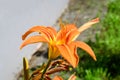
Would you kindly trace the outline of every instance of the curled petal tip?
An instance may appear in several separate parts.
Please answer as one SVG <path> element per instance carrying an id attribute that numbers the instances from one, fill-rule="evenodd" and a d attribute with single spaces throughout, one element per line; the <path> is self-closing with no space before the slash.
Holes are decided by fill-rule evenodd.
<path id="1" fill-rule="evenodd" d="M 19 49 L 21 50 L 24 46 L 23 44 L 22 44 Z"/>
<path id="2" fill-rule="evenodd" d="M 99 18 L 96 18 L 84 24 L 78 29 L 79 31 L 80 32 L 81 32 L 87 29 L 93 25 L 94 24 L 98 23 L 99 22 Z"/>
<path id="3" fill-rule="evenodd" d="M 96 57 L 95 56 L 94 60 L 97 61 Z"/>
<path id="4" fill-rule="evenodd" d="M 26 39 L 25 38 L 23 34 L 22 36 L 22 40 Z"/>
<path id="5" fill-rule="evenodd" d="M 93 60 L 96 61 L 97 61 L 95 54 L 93 55 L 92 56 Z"/>
<path id="6" fill-rule="evenodd" d="M 21 50 L 22 49 L 21 45 L 19 49 Z"/>
<path id="7" fill-rule="evenodd" d="M 99 18 L 96 18 L 91 21 L 98 23 L 96 22 L 99 22 Z"/>

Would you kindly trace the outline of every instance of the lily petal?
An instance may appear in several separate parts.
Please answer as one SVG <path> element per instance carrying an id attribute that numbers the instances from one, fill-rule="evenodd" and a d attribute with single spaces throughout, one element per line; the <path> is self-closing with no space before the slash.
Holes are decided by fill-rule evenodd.
<path id="1" fill-rule="evenodd" d="M 65 59 L 75 68 L 78 64 L 79 60 L 78 55 L 76 53 L 76 47 L 74 46 L 70 46 L 66 44 L 61 45 L 57 46 L 61 54 L 64 58 Z"/>
<path id="2" fill-rule="evenodd" d="M 56 45 L 49 45 L 49 50 L 48 57 L 49 59 L 53 59 L 57 58 L 60 54 L 60 53 L 57 48 Z"/>
<path id="3" fill-rule="evenodd" d="M 62 77 L 58 76 L 56 76 L 52 79 L 55 80 L 63 80 Z"/>
<path id="4" fill-rule="evenodd" d="M 57 33 L 54 28 L 50 27 L 52 28 L 49 27 L 39 26 L 35 26 L 33 27 L 26 32 L 22 37 L 23 41 L 30 33 L 37 32 L 38 32 L 44 35 L 48 38 L 53 38 L 53 35 L 54 37 Z"/>
<path id="5" fill-rule="evenodd" d="M 96 61 L 96 57 L 93 51 L 90 46 L 85 43 L 81 41 L 73 41 L 75 42 L 70 43 L 84 50 Z"/>
<path id="6" fill-rule="evenodd" d="M 69 25 L 65 25 L 64 28 L 63 28 L 58 32 L 57 36 L 57 40 L 64 39 L 66 39 L 68 32 L 69 32 L 74 29 L 77 29 L 75 25 L 73 24 L 67 24 Z"/>
<path id="7" fill-rule="evenodd" d="M 20 47 L 21 50 L 24 46 L 25 46 L 29 44 L 41 42 L 48 42 L 48 40 L 46 40 L 44 36 L 33 36 L 29 38 L 24 41 Z"/>
<path id="8" fill-rule="evenodd" d="M 48 31 L 50 36 L 51 36 L 52 39 L 56 37 L 57 33 L 55 29 L 52 27 L 46 27 Z"/>
<path id="9" fill-rule="evenodd" d="M 75 74 L 72 74 L 69 78 L 68 80 L 76 80 L 76 78 Z"/>
<path id="10" fill-rule="evenodd" d="M 79 31 L 76 29 L 74 29 L 70 31 L 67 35 L 66 43 L 68 43 L 72 41 L 79 35 Z"/>
<path id="11" fill-rule="evenodd" d="M 78 29 L 80 33 L 81 32 L 82 32 L 90 27 L 94 24 L 99 22 L 99 18 L 95 18 L 97 19 L 94 19 L 84 24 Z"/>

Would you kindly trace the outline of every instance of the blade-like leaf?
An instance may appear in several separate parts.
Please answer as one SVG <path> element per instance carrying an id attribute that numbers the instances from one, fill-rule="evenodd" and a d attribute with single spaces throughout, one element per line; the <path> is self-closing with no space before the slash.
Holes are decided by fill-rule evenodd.
<path id="1" fill-rule="evenodd" d="M 23 63 L 24 75 L 24 80 L 29 80 L 29 67 L 27 59 L 24 57 L 23 59 Z"/>

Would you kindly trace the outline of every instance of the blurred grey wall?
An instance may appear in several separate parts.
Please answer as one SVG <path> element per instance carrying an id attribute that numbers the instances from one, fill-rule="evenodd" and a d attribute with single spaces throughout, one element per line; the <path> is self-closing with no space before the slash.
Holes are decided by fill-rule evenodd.
<path id="1" fill-rule="evenodd" d="M 45 26 L 49 25 L 53 25 L 58 17 L 59 17 L 61 13 L 67 5 L 68 1 L 69 0 L 0 0 L 0 80 L 15 80 L 14 77 L 17 72 L 22 68 L 22 57 L 25 56 L 30 59 L 30 57 L 34 51 L 36 46 L 37 45 L 30 45 L 26 47 L 21 50 L 19 50 L 19 47 L 22 42 L 21 37 L 21 36 L 24 32 L 30 28 L 35 25 L 45 25 Z"/>

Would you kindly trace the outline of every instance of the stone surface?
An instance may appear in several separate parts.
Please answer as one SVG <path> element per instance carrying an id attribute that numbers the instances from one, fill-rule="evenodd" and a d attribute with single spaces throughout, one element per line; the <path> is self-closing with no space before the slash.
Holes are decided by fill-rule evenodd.
<path id="1" fill-rule="evenodd" d="M 47 60 L 47 58 L 48 54 L 47 56 L 48 50 L 48 48 L 46 44 L 42 44 L 42 45 L 32 56 L 31 60 L 29 61 L 30 65 L 29 63 L 30 67 L 31 68 L 36 66 L 43 65 L 41 64 Z"/>

